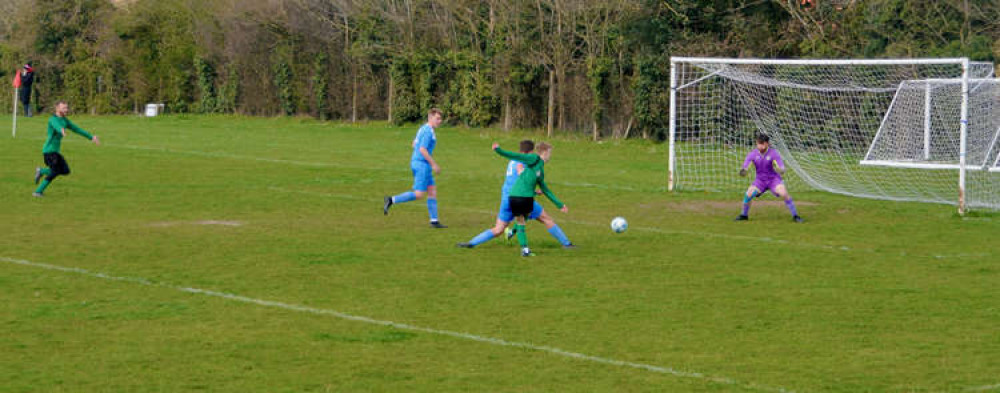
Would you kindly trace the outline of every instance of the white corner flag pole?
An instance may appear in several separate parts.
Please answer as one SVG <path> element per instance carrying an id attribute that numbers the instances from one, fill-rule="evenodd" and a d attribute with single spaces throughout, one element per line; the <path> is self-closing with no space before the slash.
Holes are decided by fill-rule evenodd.
<path id="1" fill-rule="evenodd" d="M 13 121 L 12 138 L 16 138 L 17 116 L 17 88 L 14 88 L 13 99 Z"/>

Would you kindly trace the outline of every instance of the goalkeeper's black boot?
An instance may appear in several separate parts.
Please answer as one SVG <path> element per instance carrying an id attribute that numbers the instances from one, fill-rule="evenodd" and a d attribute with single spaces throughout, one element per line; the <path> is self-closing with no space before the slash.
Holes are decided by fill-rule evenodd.
<path id="1" fill-rule="evenodd" d="M 734 219 L 734 221 L 747 221 L 749 220 L 748 216 L 744 215 L 741 215 Z"/>
<path id="2" fill-rule="evenodd" d="M 390 207 L 394 204 L 393 200 L 391 196 L 387 196 L 385 197 L 384 198 L 384 202 L 383 209 L 384 215 L 388 215 L 388 214 Z"/>
<path id="3" fill-rule="evenodd" d="M 805 220 L 801 217 L 797 215 L 793 217 L 793 221 L 797 223 L 803 223 L 804 221 Z"/>

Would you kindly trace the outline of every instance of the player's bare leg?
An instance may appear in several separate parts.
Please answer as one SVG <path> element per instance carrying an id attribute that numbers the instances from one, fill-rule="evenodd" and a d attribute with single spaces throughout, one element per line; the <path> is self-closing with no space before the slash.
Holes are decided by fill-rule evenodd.
<path id="1" fill-rule="evenodd" d="M 748 220 L 748 215 L 751 203 L 753 199 L 760 195 L 760 191 L 755 185 L 751 185 L 747 190 L 744 195 L 743 204 L 743 209 L 741 215 L 734 220 L 737 221 L 744 221 Z"/>
<path id="2" fill-rule="evenodd" d="M 775 195 L 783 199 L 786 205 L 793 217 L 793 220 L 800 223 L 804 220 L 798 215 L 796 207 L 790 194 L 783 183 L 775 187 L 774 191 Z"/>

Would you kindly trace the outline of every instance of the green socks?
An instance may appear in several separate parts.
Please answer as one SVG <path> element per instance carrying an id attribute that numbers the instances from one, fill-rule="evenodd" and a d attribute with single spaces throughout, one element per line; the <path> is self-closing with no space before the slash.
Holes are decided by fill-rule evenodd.
<path id="1" fill-rule="evenodd" d="M 519 244 L 522 248 L 528 247 L 527 237 L 525 229 L 525 225 L 519 224 L 515 224 L 515 229 L 517 232 L 517 236 Z"/>
<path id="2" fill-rule="evenodd" d="M 41 182 L 37 188 L 35 192 L 40 194 L 44 192 L 44 191 L 52 181 L 47 178 L 44 178 Z"/>

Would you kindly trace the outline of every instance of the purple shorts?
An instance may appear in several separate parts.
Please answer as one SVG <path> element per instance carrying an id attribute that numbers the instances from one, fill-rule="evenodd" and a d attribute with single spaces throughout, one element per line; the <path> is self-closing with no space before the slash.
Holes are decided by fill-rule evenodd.
<path id="1" fill-rule="evenodd" d="M 758 178 L 753 181 L 752 186 L 758 189 L 761 195 L 765 193 L 770 190 L 774 194 L 775 188 L 783 183 L 782 179 L 777 177 L 768 179 L 764 178 Z"/>

